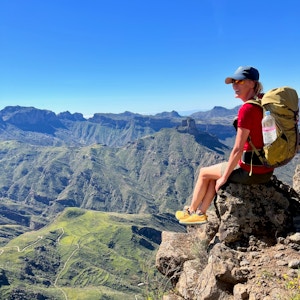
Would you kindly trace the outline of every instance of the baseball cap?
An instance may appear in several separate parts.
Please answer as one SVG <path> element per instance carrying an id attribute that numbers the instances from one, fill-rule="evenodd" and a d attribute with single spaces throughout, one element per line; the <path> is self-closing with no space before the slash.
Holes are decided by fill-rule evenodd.
<path id="1" fill-rule="evenodd" d="M 232 83 L 232 80 L 241 80 L 248 79 L 256 81 L 260 80 L 259 79 L 259 74 L 258 70 L 253 67 L 247 66 L 240 66 L 235 72 L 232 76 L 228 77 L 225 79 L 225 83 L 228 84 Z"/>

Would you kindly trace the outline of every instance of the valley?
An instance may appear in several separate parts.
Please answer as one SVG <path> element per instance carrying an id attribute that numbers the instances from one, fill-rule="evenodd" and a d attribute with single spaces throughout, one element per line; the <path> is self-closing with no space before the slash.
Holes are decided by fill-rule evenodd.
<path id="1" fill-rule="evenodd" d="M 48 111 L 25 107 L 8 107 L 0 112 L 0 295 L 0 299 L 102 299 L 143 299 L 147 296 L 156 299 L 168 284 L 160 277 L 154 266 L 154 257 L 161 240 L 161 232 L 166 230 L 180 232 L 186 230 L 174 219 L 174 212 L 188 203 L 200 167 L 223 161 L 228 155 L 235 133 L 231 123 L 236 111 L 216 107 L 212 111 L 195 114 L 189 117 L 182 117 L 175 112 L 159 114 L 155 116 L 144 116 L 126 112 L 120 115 L 108 114 L 96 114 L 88 120 L 80 114 L 62 113 L 58 115 Z M 292 185 L 292 175 L 299 161 L 298 154 L 290 164 L 276 170 L 276 177 Z"/>

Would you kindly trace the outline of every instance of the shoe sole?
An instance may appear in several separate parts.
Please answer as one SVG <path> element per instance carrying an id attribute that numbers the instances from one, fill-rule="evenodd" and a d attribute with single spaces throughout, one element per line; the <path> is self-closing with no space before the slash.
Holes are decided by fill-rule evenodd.
<path id="1" fill-rule="evenodd" d="M 207 219 L 206 221 L 191 222 L 187 222 L 181 221 L 183 222 L 180 221 L 179 223 L 183 225 L 201 225 L 207 223 Z"/>

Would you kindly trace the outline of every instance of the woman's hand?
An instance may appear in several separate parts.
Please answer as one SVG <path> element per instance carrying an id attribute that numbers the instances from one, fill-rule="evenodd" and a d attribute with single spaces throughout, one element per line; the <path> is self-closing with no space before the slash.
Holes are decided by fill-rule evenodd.
<path id="1" fill-rule="evenodd" d="M 218 191 L 221 187 L 222 186 L 226 183 L 227 179 L 228 178 L 226 178 L 223 176 L 219 178 L 216 182 L 215 189 L 217 193 Z"/>

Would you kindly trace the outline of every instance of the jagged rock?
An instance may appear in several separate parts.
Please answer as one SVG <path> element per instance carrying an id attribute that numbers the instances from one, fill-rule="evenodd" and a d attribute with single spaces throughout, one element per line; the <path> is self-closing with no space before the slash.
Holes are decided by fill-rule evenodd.
<path id="1" fill-rule="evenodd" d="M 300 267 L 300 261 L 299 259 L 295 259 L 293 260 L 292 260 L 288 263 L 288 267 L 294 269 L 299 269 Z"/>
<path id="2" fill-rule="evenodd" d="M 293 186 L 294 190 L 298 193 L 300 192 L 300 166 L 299 164 L 296 168 L 293 178 Z"/>
<path id="3" fill-rule="evenodd" d="M 12 124 L 21 129 L 25 131 L 36 131 L 36 132 L 52 134 L 54 133 L 56 128 L 64 128 L 64 126 L 58 118 L 52 111 L 46 110 L 37 109 L 33 107 L 7 106 L 6 108 L 0 111 L 0 115 L 3 120 L 8 123 Z"/>
<path id="4" fill-rule="evenodd" d="M 86 121 L 86 120 L 83 116 L 83 114 L 79 113 L 75 113 L 71 114 L 69 111 L 65 111 L 65 112 L 60 113 L 56 116 L 60 119 L 74 121 Z"/>
<path id="5" fill-rule="evenodd" d="M 216 203 L 216 208 L 221 217 L 221 221 L 219 229 L 219 237 L 221 242 L 230 243 L 237 243 L 238 246 L 244 246 L 249 247 L 250 236 L 258 237 L 262 242 L 274 244 L 278 236 L 286 235 L 293 227 L 293 222 L 292 213 L 288 210 L 289 206 L 289 201 L 284 194 L 276 190 L 276 187 L 272 185 L 252 185 L 230 184 L 225 189 L 220 191 Z"/>
<path id="6" fill-rule="evenodd" d="M 300 244 L 300 232 L 298 232 L 294 234 L 289 236 L 290 237 L 288 237 L 290 241 L 295 243 Z"/>
<path id="7" fill-rule="evenodd" d="M 228 184 L 219 191 L 214 203 L 215 207 L 208 211 L 208 222 L 200 226 L 187 226 L 187 233 L 163 233 L 162 240 L 156 259 L 157 268 L 161 273 L 170 278 L 177 295 L 169 294 L 183 299 L 211 300 L 226 299 L 243 300 L 278 299 L 279 295 L 284 299 L 292 296 L 293 291 L 286 290 L 287 283 L 297 279 L 297 275 L 290 273 L 299 266 L 299 249 L 297 228 L 294 222 L 299 215 L 300 207 L 299 196 L 295 190 L 285 185 L 274 176 L 269 184 L 247 186 L 239 184 Z M 167 300 L 180 298 L 163 298 Z M 169 272 L 170 268 L 177 271 Z"/>
<path id="8" fill-rule="evenodd" d="M 194 135 L 198 135 L 199 133 L 198 129 L 197 129 L 195 120 L 191 118 L 188 118 L 181 121 L 181 126 L 177 126 L 177 130 L 180 132 L 190 133 L 190 134 Z"/>
<path id="9" fill-rule="evenodd" d="M 234 287 L 233 291 L 234 299 L 235 300 L 247 300 L 249 295 L 248 296 L 248 292 L 247 285 L 241 284 L 236 284 Z"/>
<path id="10" fill-rule="evenodd" d="M 192 251 L 193 242 L 194 238 L 190 235 L 186 235 L 185 233 L 167 232 L 162 232 L 162 243 L 157 253 L 156 267 L 162 274 L 170 278 L 171 282 L 175 284 L 178 280 L 181 268 L 184 262 L 190 260 L 194 258 Z"/>
<path id="11" fill-rule="evenodd" d="M 209 218 L 209 222 L 199 227 L 189 227 L 188 230 L 190 234 L 179 232 L 170 232 L 164 231 L 161 236 L 162 240 L 156 256 L 156 266 L 159 271 L 164 275 L 170 278 L 173 276 L 173 281 L 177 282 L 178 278 L 178 270 L 180 270 L 185 261 L 191 260 L 195 259 L 199 252 L 199 249 L 206 249 L 208 245 L 208 241 L 212 239 L 216 232 L 215 225 L 218 221 L 217 217 L 214 211 L 209 211 L 208 214 Z"/>
<path id="12" fill-rule="evenodd" d="M 224 300 L 232 298 L 226 289 L 230 288 L 228 283 L 218 281 L 217 276 L 212 276 L 219 266 L 214 266 L 214 261 L 209 262 L 201 272 L 197 271 L 204 265 L 200 264 L 197 259 L 192 261 L 188 261 L 184 264 L 181 276 L 177 285 L 178 291 L 184 299 L 203 299 L 207 300 L 224 299 Z M 224 268 L 221 272 L 226 271 Z"/>

